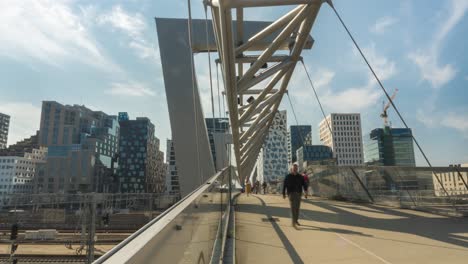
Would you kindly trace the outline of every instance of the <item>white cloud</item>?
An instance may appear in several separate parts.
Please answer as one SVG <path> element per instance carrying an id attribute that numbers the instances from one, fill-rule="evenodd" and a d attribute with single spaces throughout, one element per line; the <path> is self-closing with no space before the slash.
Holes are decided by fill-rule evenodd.
<path id="1" fill-rule="evenodd" d="M 465 115 L 467 114 L 462 115 L 451 112 L 442 120 L 441 124 L 447 127 L 449 127 L 457 130 L 467 135 L 468 135 L 468 116 Z"/>
<path id="2" fill-rule="evenodd" d="M 363 52 L 379 78 L 382 81 L 386 80 L 392 77 L 397 73 L 395 65 L 395 62 L 391 61 L 386 57 L 378 53 L 375 47 L 375 44 L 371 44 L 370 47 L 364 48 Z M 376 82 L 374 77 L 370 71 L 368 71 L 369 77 L 369 82 Z M 357 54 L 356 50 L 353 51 Z"/>
<path id="3" fill-rule="evenodd" d="M 58 1 L 46 0 L 28 1 L 2 0 L 0 4 L 0 56 L 6 57 L 28 63 L 33 65 L 38 62 L 44 63 L 58 67 L 62 67 L 65 62 L 72 61 L 76 61 L 87 64 L 106 71 L 116 71 L 121 69 L 109 59 L 99 47 L 92 35 L 86 27 L 82 16 L 76 14 L 69 5 L 69 1 Z"/>
<path id="4" fill-rule="evenodd" d="M 414 62 L 419 68 L 421 72 L 421 78 L 430 82 L 433 87 L 437 88 L 441 87 L 453 79 L 458 71 L 450 64 L 447 64 L 443 66 L 439 65 L 436 55 L 431 55 L 425 52 L 419 51 L 420 52 L 410 53 L 407 57 Z"/>
<path id="5" fill-rule="evenodd" d="M 105 93 L 113 95 L 124 96 L 131 96 L 135 97 L 148 96 L 154 96 L 157 94 L 153 90 L 149 88 L 145 85 L 141 83 L 135 82 L 116 82 L 111 84 L 111 88 L 105 91 Z"/>
<path id="6" fill-rule="evenodd" d="M 40 124 L 40 120 L 41 108 L 36 106 L 29 103 L 21 102 L 0 102 L 0 112 L 1 112 L 10 116 L 10 125 L 8 139 L 8 145 L 13 144 L 21 140 L 29 137 L 35 134 L 39 128 Z"/>
<path id="7" fill-rule="evenodd" d="M 97 17 L 98 24 L 106 26 L 111 26 L 114 30 L 118 30 L 128 35 L 130 39 L 128 44 L 130 48 L 134 49 L 138 56 L 143 59 L 147 58 L 154 59 L 156 58 L 156 50 L 144 36 L 147 29 L 147 26 L 143 15 L 137 12 L 132 14 L 123 9 L 120 5 L 112 7 L 112 10 Z"/>
<path id="8" fill-rule="evenodd" d="M 462 110 L 455 112 L 456 111 L 440 112 L 424 111 L 421 109 L 419 109 L 416 116 L 418 121 L 425 125 L 427 127 L 431 128 L 443 126 L 449 128 L 454 129 L 461 133 L 466 137 L 468 137 L 468 117 L 465 113 L 467 112 Z"/>
<path id="9" fill-rule="evenodd" d="M 416 52 L 412 52 L 407 56 L 411 61 L 417 65 L 421 73 L 421 79 L 430 82 L 434 88 L 440 88 L 455 78 L 457 71 L 454 66 L 450 64 L 442 65 L 439 60 L 439 56 L 442 45 L 447 36 L 463 17 L 468 9 L 468 1 L 462 0 L 452 0 L 450 3 L 449 15 L 443 21 L 440 27 L 434 34 L 431 46 L 426 50 L 419 50 Z"/>
<path id="10" fill-rule="evenodd" d="M 329 93 L 324 96 L 322 100 L 329 110 L 329 112 L 359 112 L 371 106 L 375 105 L 381 96 L 381 93 L 374 87 L 369 85 L 365 87 L 350 88 L 346 90 L 333 93 Z"/>
<path id="11" fill-rule="evenodd" d="M 322 100 L 329 112 L 360 112 L 368 107 L 375 106 L 382 95 L 381 91 L 376 85 L 377 83 L 373 75 L 369 72 L 367 76 L 367 81 L 362 85 L 335 92 L 328 90 L 322 95 L 323 99 Z M 374 44 L 373 44 L 368 47 L 363 49 L 363 51 L 374 70 L 382 82 L 395 76 L 397 72 L 395 63 L 383 55 L 378 53 Z"/>
<path id="12" fill-rule="evenodd" d="M 378 19 L 374 25 L 369 29 L 372 32 L 378 34 L 383 34 L 387 28 L 397 23 L 398 21 L 398 19 L 394 17 L 389 16 L 385 16 Z"/>
<path id="13" fill-rule="evenodd" d="M 142 15 L 138 13 L 132 15 L 123 10 L 121 6 L 118 5 L 113 7 L 111 11 L 98 17 L 97 19 L 98 23 L 103 24 L 109 24 L 115 28 L 123 31 L 130 35 L 131 37 L 136 38 L 141 37 L 142 32 L 146 29 L 146 26 Z"/>

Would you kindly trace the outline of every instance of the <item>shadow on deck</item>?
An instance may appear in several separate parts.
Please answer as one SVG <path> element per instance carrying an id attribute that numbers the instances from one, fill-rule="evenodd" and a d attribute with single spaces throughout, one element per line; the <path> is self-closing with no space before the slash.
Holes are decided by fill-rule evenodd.
<path id="1" fill-rule="evenodd" d="M 288 201 L 277 195 L 252 195 L 248 197 L 244 194 L 238 198 L 236 208 L 236 255 L 237 263 L 465 263 L 468 256 L 468 218 L 450 218 L 422 212 L 380 206 L 355 204 L 319 199 L 303 199 L 301 206 L 301 226 L 298 230 L 291 226 L 289 205 Z"/>

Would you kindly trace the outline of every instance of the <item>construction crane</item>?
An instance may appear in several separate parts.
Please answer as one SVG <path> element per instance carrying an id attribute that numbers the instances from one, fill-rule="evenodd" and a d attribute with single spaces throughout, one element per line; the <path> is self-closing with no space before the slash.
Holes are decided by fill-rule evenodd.
<path id="1" fill-rule="evenodd" d="M 386 105 L 384 101 L 383 104 L 383 110 L 380 116 L 383 118 L 384 122 L 384 127 L 388 127 L 389 126 L 388 122 L 388 118 L 387 111 L 391 104 L 391 103 L 394 99 L 395 98 L 398 91 L 396 88 L 393 94 L 390 99 L 392 101 L 389 101 Z"/>

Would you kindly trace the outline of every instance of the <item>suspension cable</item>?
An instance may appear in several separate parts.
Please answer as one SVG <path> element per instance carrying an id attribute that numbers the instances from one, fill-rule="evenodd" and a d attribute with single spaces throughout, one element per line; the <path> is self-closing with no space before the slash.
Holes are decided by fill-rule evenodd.
<path id="1" fill-rule="evenodd" d="M 207 5 L 205 4 L 204 3 L 205 21 L 205 25 L 206 45 L 208 56 L 208 60 L 209 76 L 210 84 L 211 100 L 211 104 L 212 114 L 213 120 L 212 120 L 214 131 L 217 131 L 216 127 L 215 118 L 214 102 L 213 85 L 212 77 L 211 60 L 211 50 L 210 50 L 208 34 L 209 33 L 208 28 L 208 24 Z"/>
<path id="2" fill-rule="evenodd" d="M 322 114 L 329 130 L 332 136 L 332 142 L 333 140 L 333 133 L 329 122 L 327 118 L 324 110 L 320 100 L 317 93 L 314 85 L 306 67 L 303 61 L 304 60 L 301 60 L 304 70 L 308 78 L 309 82 L 310 85 L 313 90 L 314 94 L 320 108 Z"/>
<path id="3" fill-rule="evenodd" d="M 220 64 L 216 63 L 216 73 L 217 83 L 218 99 L 218 105 L 219 115 L 220 119 L 222 117 L 221 112 L 221 97 L 219 81 L 219 65 Z"/>
<path id="4" fill-rule="evenodd" d="M 202 184 L 203 180 L 202 171 L 200 164 L 199 138 L 198 137 L 198 110 L 196 106 L 196 88 L 195 83 L 196 79 L 195 76 L 194 61 L 192 44 L 192 25 L 191 4 L 191 0 L 187 0 L 188 6 L 188 33 L 190 53 L 191 66 L 192 88 L 192 97 L 193 102 L 194 114 L 196 145 L 197 163 L 197 167 L 199 174 L 199 178 L 200 182 L 198 183 Z"/>
<path id="5" fill-rule="evenodd" d="M 409 128 L 406 122 L 398 109 L 392 99 L 383 85 L 380 79 L 375 72 L 373 68 L 370 64 L 363 52 L 351 33 L 339 14 L 335 8 L 333 4 L 330 4 L 331 7 L 349 36 L 365 62 L 372 73 L 374 77 L 395 111 L 405 127 L 405 128 L 409 129 Z M 434 175 L 441 186 L 446 195 L 451 198 L 451 197 L 446 190 L 428 158 L 420 145 L 415 137 L 412 132 L 412 138 L 420 152 L 431 169 Z"/>

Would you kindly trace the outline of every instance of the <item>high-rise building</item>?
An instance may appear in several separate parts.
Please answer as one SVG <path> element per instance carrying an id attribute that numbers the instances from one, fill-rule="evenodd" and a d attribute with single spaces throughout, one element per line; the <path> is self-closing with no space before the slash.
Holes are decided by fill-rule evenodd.
<path id="1" fill-rule="evenodd" d="M 166 190 L 169 194 L 180 195 L 180 191 L 179 178 L 177 170 L 175 153 L 173 140 L 167 139 L 166 152 L 167 173 L 166 180 Z"/>
<path id="2" fill-rule="evenodd" d="M 306 137 L 308 140 L 309 136 L 311 142 L 311 131 L 312 129 L 310 125 L 293 125 L 295 126 L 290 126 L 289 136 L 290 144 L 289 163 L 293 163 L 297 161 L 297 158 L 296 153 L 297 149 L 305 145 L 306 143 Z"/>
<path id="3" fill-rule="evenodd" d="M 412 134 L 411 129 L 401 128 L 394 128 L 387 127 L 374 129 L 369 134 L 364 137 L 364 159 L 365 163 L 370 165 L 391 166 L 416 166 Z"/>
<path id="4" fill-rule="evenodd" d="M 48 155 L 45 167 L 44 179 L 47 184 L 42 189 L 38 188 L 38 192 L 70 193 L 83 192 L 111 192 L 115 183 L 114 177 L 116 164 L 116 155 L 118 151 L 119 123 L 116 116 L 111 116 L 99 111 L 92 111 L 84 106 L 74 105 L 63 105 L 54 101 L 44 101 L 42 107 L 41 120 L 38 145 L 48 147 Z"/>
<path id="5" fill-rule="evenodd" d="M 126 193 L 138 193 L 147 192 L 156 193 L 163 192 L 165 183 L 165 172 L 163 155 L 159 150 L 160 141 L 155 135 L 155 126 L 147 117 L 138 117 L 134 120 L 130 120 L 127 115 L 119 112 L 120 122 L 120 143 L 118 176 L 120 185 L 120 191 Z"/>
<path id="6" fill-rule="evenodd" d="M 364 157 L 363 153 L 362 134 L 360 114 L 356 113 L 344 114 L 332 113 L 319 123 L 319 129 L 320 139 L 323 143 L 323 144 L 332 148 L 333 153 L 338 165 L 362 165 Z M 331 133 L 330 128 L 333 132 L 333 136 Z"/>
<path id="7" fill-rule="evenodd" d="M 288 147 L 287 115 L 285 110 L 279 111 L 275 114 L 274 119 L 266 137 L 265 143 L 264 143 L 257 162 L 257 178 L 260 182 L 282 179 L 288 172 L 288 155 L 287 151 Z"/>
<path id="8" fill-rule="evenodd" d="M 299 170 L 303 170 L 305 168 L 304 163 L 304 162 L 313 163 L 319 161 L 329 160 L 333 159 L 333 156 L 331 148 L 327 146 L 319 145 L 306 145 L 299 148 L 296 153 Z"/>
<path id="9" fill-rule="evenodd" d="M 0 150 L 3 149 L 5 149 L 7 146 L 8 134 L 9 130 L 10 116 L 6 115 L 7 114 L 0 113 Z"/>
<path id="10" fill-rule="evenodd" d="M 206 126 L 210 144 L 211 154 L 212 152 L 213 163 L 215 166 L 216 171 L 218 171 L 223 168 L 217 167 L 217 157 L 215 140 L 214 138 L 216 133 L 224 134 L 228 133 L 229 129 L 229 119 L 227 118 L 205 118 Z"/>

